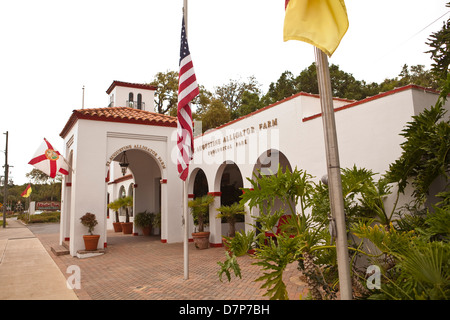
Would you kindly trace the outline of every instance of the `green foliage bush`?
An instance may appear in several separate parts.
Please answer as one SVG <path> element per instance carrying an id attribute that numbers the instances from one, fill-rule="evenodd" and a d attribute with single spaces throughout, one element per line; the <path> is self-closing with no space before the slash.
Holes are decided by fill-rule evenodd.
<path id="1" fill-rule="evenodd" d="M 40 214 L 37 214 L 29 216 L 25 213 L 19 215 L 18 218 L 26 223 L 55 223 L 60 222 L 60 212 L 58 211 L 45 211 Z M 29 217 L 29 222 L 28 220 Z"/>

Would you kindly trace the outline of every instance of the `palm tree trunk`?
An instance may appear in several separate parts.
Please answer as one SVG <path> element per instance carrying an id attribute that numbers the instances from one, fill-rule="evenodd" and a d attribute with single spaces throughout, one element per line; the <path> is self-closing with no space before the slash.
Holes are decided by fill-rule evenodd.
<path id="1" fill-rule="evenodd" d="M 318 281 L 316 280 L 318 276 L 316 269 L 316 266 L 313 261 L 313 257 L 311 256 L 309 252 L 304 252 L 303 255 L 304 268 L 304 272 L 311 295 L 311 297 L 315 300 L 322 300 L 322 296 L 319 289 L 320 285 Z"/>
<path id="2" fill-rule="evenodd" d="M 361 296 L 366 295 L 369 293 L 368 289 L 361 284 L 359 280 L 360 276 L 358 271 L 353 267 L 352 274 L 352 287 L 354 288 L 355 292 L 356 295 L 360 295 Z"/>

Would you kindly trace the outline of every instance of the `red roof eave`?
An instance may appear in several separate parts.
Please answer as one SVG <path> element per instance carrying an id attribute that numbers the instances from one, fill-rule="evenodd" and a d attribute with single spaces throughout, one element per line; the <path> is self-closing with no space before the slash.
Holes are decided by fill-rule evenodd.
<path id="1" fill-rule="evenodd" d="M 148 84 L 129 83 L 129 82 L 118 81 L 114 80 L 112 84 L 110 86 L 106 91 L 107 94 L 110 94 L 115 87 L 118 86 L 133 88 L 149 90 L 156 90 L 157 88 L 156 86 Z"/>
<path id="2" fill-rule="evenodd" d="M 118 107 L 116 108 L 84 109 L 78 110 L 74 110 L 71 116 L 60 134 L 61 138 L 65 138 L 69 132 L 78 120 L 87 120 L 111 122 L 135 124 L 149 125 L 167 127 L 177 127 L 177 122 L 176 117 L 168 116 L 130 108 L 126 107 Z M 120 110 L 139 112 L 142 115 L 135 117 L 117 113 L 101 114 L 97 111 L 110 111 L 112 110 Z"/>
<path id="3" fill-rule="evenodd" d="M 422 90 L 433 93 L 439 94 L 439 92 L 433 89 L 427 88 L 412 84 L 401 87 L 369 97 L 334 109 L 335 112 L 341 111 L 347 109 L 366 103 L 384 97 L 409 89 L 413 89 Z M 302 119 L 302 122 L 310 121 L 311 120 L 318 118 L 322 116 L 322 113 L 318 113 L 311 116 L 306 117 Z"/>

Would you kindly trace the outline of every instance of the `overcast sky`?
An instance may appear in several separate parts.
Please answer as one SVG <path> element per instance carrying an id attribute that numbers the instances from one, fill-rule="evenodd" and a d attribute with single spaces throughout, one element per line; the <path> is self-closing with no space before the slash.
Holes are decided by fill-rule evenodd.
<path id="1" fill-rule="evenodd" d="M 25 174 L 34 168 L 27 164 L 45 137 L 62 153 L 63 141 L 59 134 L 74 109 L 80 109 L 82 104 L 82 87 L 85 86 L 85 108 L 107 107 L 108 102 L 107 89 L 114 80 L 141 83 L 150 82 L 158 71 L 178 70 L 180 36 L 183 0 L 80 0 L 76 1 L 64 0 L 0 0 L 0 132 L 9 132 L 9 153 L 10 175 L 16 184 L 26 183 Z M 254 75 L 264 92 L 286 69 L 297 75 L 314 61 L 314 50 L 311 45 L 296 41 L 283 42 L 284 0 L 190 0 L 188 15 L 189 44 L 198 82 L 210 90 L 233 79 L 245 79 Z M 368 82 L 380 82 L 387 78 L 397 77 L 404 63 L 411 65 L 424 64 L 428 70 L 431 64 L 430 55 L 425 53 L 429 48 L 425 43 L 431 33 L 439 30 L 449 15 L 445 0 L 346 0 L 346 5 L 349 18 L 349 30 L 329 62 L 339 65 L 340 69 L 352 74 L 356 79 Z M 5 150 L 5 135 L 0 135 L 0 150 Z M 4 153 L 0 153 L 0 164 L 4 166 Z M 0 175 L 5 175 L 2 167 Z"/>

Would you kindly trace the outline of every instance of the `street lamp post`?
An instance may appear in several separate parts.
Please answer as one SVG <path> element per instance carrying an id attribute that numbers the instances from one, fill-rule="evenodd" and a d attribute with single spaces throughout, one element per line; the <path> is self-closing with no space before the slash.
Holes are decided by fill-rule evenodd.
<path id="1" fill-rule="evenodd" d="M 6 134 L 6 139 L 5 158 L 5 162 L 4 169 L 5 167 L 4 186 L 3 205 L 3 228 L 6 228 L 6 209 L 7 193 L 8 175 L 9 171 L 8 158 L 8 130 L 7 132 L 3 134 Z"/>

